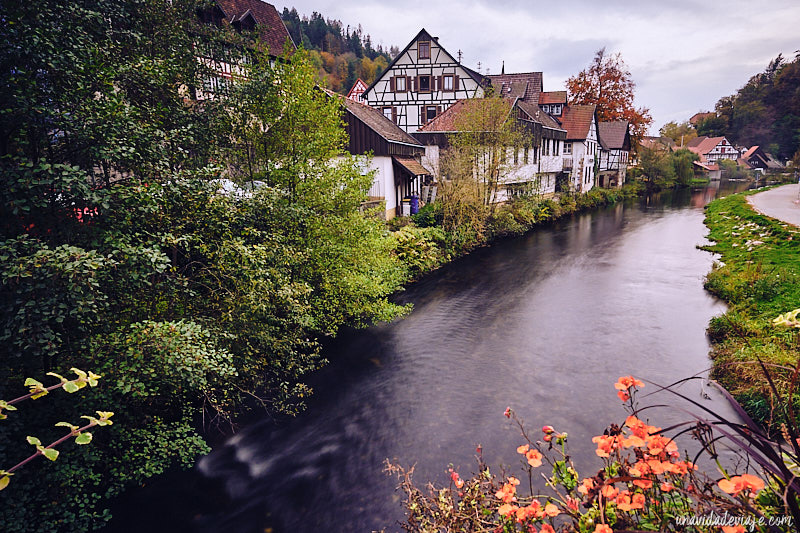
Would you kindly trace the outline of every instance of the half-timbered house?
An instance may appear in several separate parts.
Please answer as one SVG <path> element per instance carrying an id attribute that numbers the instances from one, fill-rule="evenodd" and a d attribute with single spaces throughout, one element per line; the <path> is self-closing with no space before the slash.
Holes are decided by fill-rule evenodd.
<path id="1" fill-rule="evenodd" d="M 598 122 L 598 138 L 600 146 L 600 157 L 598 171 L 598 186 L 607 188 L 620 187 L 624 184 L 625 180 L 631 146 L 629 123 L 625 121 Z"/>
<path id="2" fill-rule="evenodd" d="M 348 93 L 346 97 L 350 99 L 360 103 L 364 103 L 363 94 L 367 88 L 367 84 L 360 78 L 358 78 Z"/>
<path id="3" fill-rule="evenodd" d="M 558 190 L 567 190 L 575 192 L 586 192 L 593 188 L 595 181 L 595 162 L 599 155 L 599 145 L 597 133 L 597 119 L 595 105 L 569 105 L 564 107 L 559 122 L 567 132 L 563 153 L 563 167 L 565 171 L 565 180 L 559 184 Z"/>
<path id="4" fill-rule="evenodd" d="M 345 127 L 349 137 L 348 152 L 354 155 L 364 155 L 364 172 L 375 171 L 372 187 L 369 192 L 369 205 L 382 205 L 384 215 L 387 220 L 402 214 L 403 199 L 415 195 L 420 198 L 424 186 L 429 185 L 432 173 L 420 163 L 425 152 L 425 147 L 377 110 L 348 98 L 328 92 L 331 97 L 340 99 L 345 110 L 344 117 Z"/>
<path id="5" fill-rule="evenodd" d="M 555 192 L 556 176 L 561 171 L 560 160 L 557 165 L 549 161 L 549 156 L 542 155 L 544 146 L 556 148 L 566 138 L 566 132 L 548 115 L 539 109 L 538 105 L 527 102 L 521 98 L 505 98 L 501 101 L 508 105 L 508 120 L 516 120 L 516 125 L 525 132 L 523 145 L 517 146 L 507 146 L 504 150 L 497 190 L 493 202 L 504 202 L 518 195 L 538 194 L 550 196 Z M 437 176 L 445 180 L 449 177 L 442 174 L 439 164 L 440 151 L 448 150 L 450 137 L 459 135 L 458 117 L 462 113 L 469 112 L 468 105 L 480 105 L 488 100 L 474 100 L 470 103 L 466 100 L 460 100 L 413 135 L 426 146 L 426 156 L 430 167 L 434 169 Z"/>
<path id="6" fill-rule="evenodd" d="M 365 91 L 362 96 L 368 104 L 378 110 L 407 133 L 413 133 L 440 114 L 457 101 L 463 99 L 483 97 L 489 82 L 488 78 L 464 66 L 440 45 L 438 39 L 422 29 L 414 38 L 393 60 L 385 70 Z"/>
<path id="7" fill-rule="evenodd" d="M 740 156 L 739 151 L 724 137 L 710 137 L 702 136 L 693 139 L 687 144 L 686 148 L 700 156 L 700 163 L 707 164 L 713 164 L 722 159 L 738 160 Z"/>
<path id="8" fill-rule="evenodd" d="M 283 55 L 285 45 L 292 51 L 296 48 L 281 18 L 274 6 L 261 0 L 216 0 L 199 8 L 197 15 L 204 24 L 218 28 L 228 27 L 238 32 L 255 32 L 267 51 L 271 62 Z M 234 45 L 224 46 L 219 43 L 212 47 L 207 45 L 201 34 L 194 40 L 199 62 L 206 67 L 206 72 L 195 91 L 195 98 L 201 100 L 224 96 L 231 84 L 245 76 L 245 65 L 250 60 L 248 52 Z"/>

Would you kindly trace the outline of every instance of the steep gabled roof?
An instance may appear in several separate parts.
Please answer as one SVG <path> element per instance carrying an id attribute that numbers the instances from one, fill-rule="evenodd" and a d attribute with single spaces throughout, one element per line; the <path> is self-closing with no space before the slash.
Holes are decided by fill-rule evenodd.
<path id="1" fill-rule="evenodd" d="M 541 105 L 550 104 L 567 104 L 567 91 L 552 91 L 548 92 L 541 92 L 539 96 L 539 102 L 537 102 Z"/>
<path id="2" fill-rule="evenodd" d="M 518 73 L 494 75 L 487 76 L 498 95 L 506 97 L 517 97 L 527 102 L 537 104 L 543 87 L 542 72 L 529 72 L 527 73 Z"/>
<path id="3" fill-rule="evenodd" d="M 324 90 L 327 94 L 338 99 L 342 103 L 346 110 L 387 141 L 413 145 L 422 146 L 419 142 L 386 117 L 378 110 L 369 106 L 360 103 L 328 90 Z"/>
<path id="4" fill-rule="evenodd" d="M 561 124 L 563 129 L 567 130 L 567 140 L 585 140 L 589 135 L 591 124 L 594 119 L 596 106 L 592 104 L 590 105 L 571 105 L 566 107 L 561 118 Z"/>
<path id="5" fill-rule="evenodd" d="M 598 135 L 599 141 L 602 147 L 607 150 L 622 150 L 630 148 L 629 129 L 628 121 L 612 121 L 608 122 L 598 122 Z M 628 141 L 626 144 L 626 136 Z"/>
<path id="6" fill-rule="evenodd" d="M 703 137 L 694 139 L 688 143 L 687 148 L 691 151 L 696 153 L 699 155 L 704 156 L 712 150 L 721 142 L 726 138 L 722 136 L 720 137 Z M 695 142 L 699 139 L 699 142 Z"/>
<path id="7" fill-rule="evenodd" d="M 699 146 L 704 140 L 708 138 L 707 136 L 699 136 L 692 139 L 686 144 L 686 148 L 690 148 Z"/>
<path id="8" fill-rule="evenodd" d="M 270 54 L 276 57 L 282 56 L 285 43 L 288 39 L 292 50 L 297 49 L 276 9 L 273 5 L 259 0 L 216 0 L 217 5 L 221 8 L 229 23 L 242 20 L 250 14 L 259 27 L 262 41 L 267 44 Z"/>
<path id="9" fill-rule="evenodd" d="M 390 71 L 398 60 L 406 53 L 413 44 L 419 40 L 427 40 L 435 42 L 440 49 L 444 53 L 455 63 L 465 71 L 468 75 L 480 85 L 484 86 L 489 83 L 488 79 L 475 71 L 460 64 L 439 42 L 437 37 L 432 37 L 423 27 L 418 33 L 406 46 L 403 50 L 399 52 L 391 62 L 381 74 L 377 76 L 370 86 L 363 92 L 364 98 L 369 93 L 380 80 L 384 77 L 386 73 Z"/>

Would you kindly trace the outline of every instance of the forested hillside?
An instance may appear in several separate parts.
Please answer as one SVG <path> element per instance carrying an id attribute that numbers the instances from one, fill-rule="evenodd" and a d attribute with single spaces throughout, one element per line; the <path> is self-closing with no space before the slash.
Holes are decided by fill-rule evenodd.
<path id="1" fill-rule="evenodd" d="M 780 53 L 767 67 L 765 71 L 752 77 L 737 93 L 721 98 L 714 107 L 717 115 L 698 124 L 698 135 L 718 136 L 723 134 L 736 144 L 744 146 L 760 145 L 768 151 L 782 159 L 790 159 L 796 155 L 800 158 L 800 134 L 800 52 L 793 61 L 787 62 Z"/>
<path id="2" fill-rule="evenodd" d="M 371 36 L 364 34 L 360 24 L 356 27 L 344 26 L 340 20 L 326 19 L 316 11 L 310 16 L 300 16 L 295 8 L 284 8 L 281 16 L 292 38 L 297 45 L 301 45 L 310 52 L 310 58 L 317 70 L 319 79 L 325 83 L 327 87 L 335 91 L 346 94 L 359 77 L 369 84 L 385 69 L 390 61 L 400 51 L 395 45 L 385 51 L 381 43 L 374 47 Z"/>

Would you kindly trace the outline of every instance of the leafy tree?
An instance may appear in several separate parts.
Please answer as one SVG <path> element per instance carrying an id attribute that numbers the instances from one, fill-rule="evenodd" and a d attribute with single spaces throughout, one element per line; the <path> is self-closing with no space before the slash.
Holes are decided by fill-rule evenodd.
<path id="1" fill-rule="evenodd" d="M 697 132 L 693 126 L 687 121 L 683 122 L 679 124 L 672 120 L 660 128 L 659 132 L 661 136 L 670 138 L 675 142 L 677 146 L 685 146 L 692 139 L 698 136 Z"/>
<path id="2" fill-rule="evenodd" d="M 619 54 L 607 55 L 604 47 L 596 52 L 591 65 L 576 75 L 568 79 L 566 84 L 570 97 L 570 104 L 593 104 L 597 106 L 598 120 L 603 121 L 627 120 L 631 126 L 632 137 L 637 141 L 645 135 L 652 120 L 648 109 L 643 107 L 638 109 L 634 107 L 634 94 L 635 84 L 627 67 Z"/>

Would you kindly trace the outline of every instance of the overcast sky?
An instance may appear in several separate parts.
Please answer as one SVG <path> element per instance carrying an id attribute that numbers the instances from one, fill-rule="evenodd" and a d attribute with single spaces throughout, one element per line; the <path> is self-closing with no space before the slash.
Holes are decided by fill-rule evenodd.
<path id="1" fill-rule="evenodd" d="M 654 121 L 650 132 L 654 134 L 666 121 L 684 121 L 698 111 L 711 110 L 720 97 L 732 94 L 780 53 L 791 60 L 800 46 L 800 1 L 796 0 L 672 0 L 653 2 L 646 0 L 583 0 L 552 2 L 526 2 L 514 0 L 405 0 L 397 2 L 381 2 L 373 0 L 297 0 L 292 4 L 275 4 L 278 9 L 295 7 L 302 16 L 317 11 L 327 18 L 340 19 L 345 27 L 361 25 L 365 34 L 371 34 L 374 45 L 405 47 L 421 28 L 440 38 L 440 44 L 454 56 L 461 50 L 464 64 L 477 70 L 480 61 L 482 73 L 499 73 L 504 60 L 506 72 L 543 71 L 545 91 L 563 90 L 565 80 L 589 65 L 595 51 L 602 47 L 613 53 L 620 52 L 637 85 L 636 104 L 650 108 Z"/>

